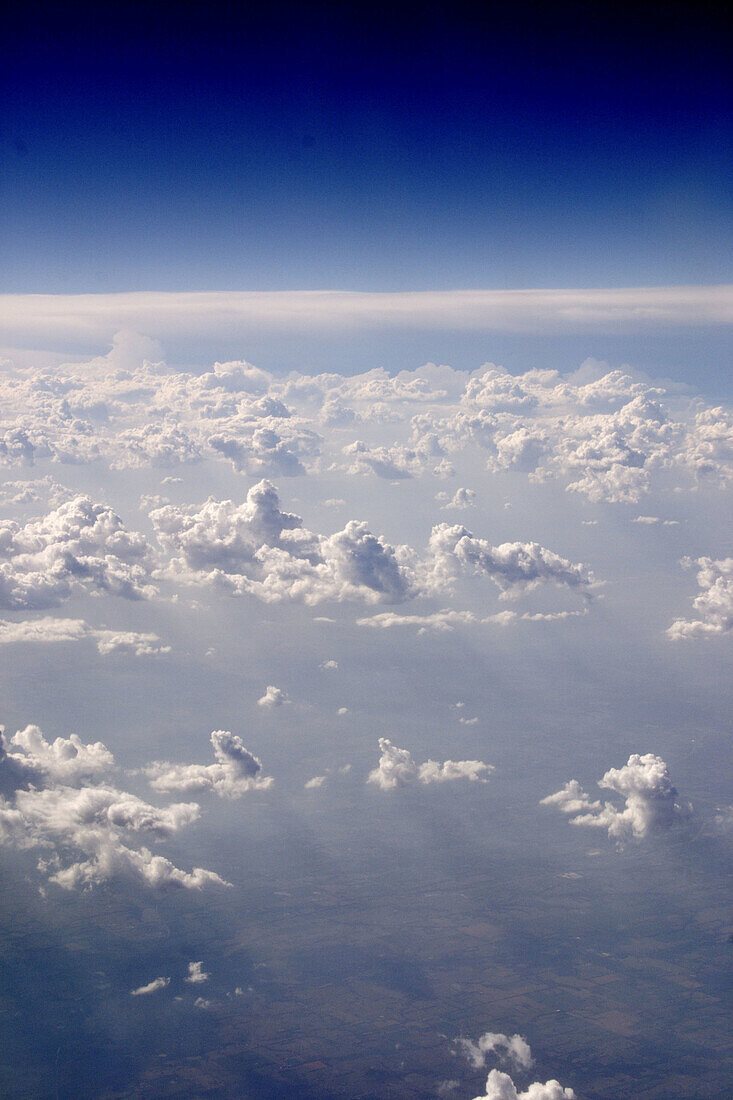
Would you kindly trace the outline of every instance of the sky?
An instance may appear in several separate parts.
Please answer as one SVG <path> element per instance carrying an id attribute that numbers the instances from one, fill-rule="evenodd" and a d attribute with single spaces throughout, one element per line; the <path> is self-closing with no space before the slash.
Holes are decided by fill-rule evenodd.
<path id="1" fill-rule="evenodd" d="M 25 1098 L 230 1097 L 237 1100 L 647 1100 L 732 1093 L 731 1022 L 733 803 L 729 688 L 733 619 L 733 438 L 730 28 L 712 7 L 667 6 L 493 5 L 210 5 L 195 11 L 138 5 L 12 5 L 4 25 L 0 93 L 0 856 L 6 886 L 0 906 L 0 1095 Z"/>
<path id="2" fill-rule="evenodd" d="M 480 14 L 466 5 L 382 5 L 211 5 L 188 12 L 140 4 L 79 7 L 73 17 L 58 5 L 11 5 L 2 78 L 3 292 L 248 289 L 424 289 L 613 286 L 730 282 L 731 154 L 729 28 L 709 6 L 649 5 L 643 13 L 581 5 L 496 4 Z"/>

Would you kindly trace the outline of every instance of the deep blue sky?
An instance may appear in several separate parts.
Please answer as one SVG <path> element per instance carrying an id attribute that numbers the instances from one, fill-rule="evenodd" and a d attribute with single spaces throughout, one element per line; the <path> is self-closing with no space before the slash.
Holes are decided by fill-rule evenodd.
<path id="1" fill-rule="evenodd" d="M 487 3 L 479 17 L 461 5 L 344 6 L 208 4 L 193 15 L 164 6 L 106 4 L 98 10 L 77 5 L 18 5 L 5 25 L 0 94 L 0 291 L 99 291 L 132 289 L 317 288 L 394 289 L 704 283 L 733 281 L 733 107 L 730 27 L 703 6 L 648 5 L 642 17 L 619 7 Z"/>

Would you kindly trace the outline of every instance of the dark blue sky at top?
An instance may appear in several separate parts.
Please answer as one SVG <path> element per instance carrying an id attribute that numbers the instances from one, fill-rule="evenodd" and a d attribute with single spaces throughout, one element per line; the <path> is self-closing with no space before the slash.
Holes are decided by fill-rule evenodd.
<path id="1" fill-rule="evenodd" d="M 733 142 L 730 27 L 706 7 L 646 6 L 643 16 L 622 7 L 514 4 L 422 6 L 208 5 L 193 13 L 166 6 L 17 4 L 4 26 L 0 85 L 0 290 L 57 292 L 143 289 L 420 288 L 617 285 L 724 282 L 733 279 Z"/>

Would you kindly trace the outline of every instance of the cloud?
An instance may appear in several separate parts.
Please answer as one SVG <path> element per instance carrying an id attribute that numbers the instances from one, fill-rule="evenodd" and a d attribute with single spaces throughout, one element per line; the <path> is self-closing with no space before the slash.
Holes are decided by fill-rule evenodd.
<path id="1" fill-rule="evenodd" d="M 273 783 L 272 777 L 261 776 L 262 766 L 260 760 L 247 750 L 240 737 L 225 730 L 211 732 L 210 738 L 215 759 L 213 764 L 174 764 L 167 761 L 157 761 L 145 766 L 142 770 L 149 780 L 151 788 L 161 792 L 198 793 L 213 793 L 223 798 L 237 798 L 250 791 L 268 789 Z"/>
<path id="2" fill-rule="evenodd" d="M 188 963 L 188 976 L 183 979 L 186 983 L 197 984 L 206 982 L 211 975 L 203 971 L 203 961 L 193 961 Z"/>
<path id="3" fill-rule="evenodd" d="M 265 601 L 296 599 L 311 605 L 326 600 L 362 599 L 371 602 L 383 599 L 397 601 L 407 598 L 415 591 L 406 548 L 395 548 L 370 532 L 366 524 L 351 520 L 344 529 L 329 536 L 316 535 L 303 527 L 299 516 L 280 511 L 278 492 L 269 481 L 261 481 L 250 490 L 243 505 L 209 499 L 199 511 L 168 506 L 154 511 L 150 515 L 162 547 L 179 556 L 170 563 L 167 574 L 186 583 L 210 583 L 233 595 L 252 594 Z"/>
<path id="4" fill-rule="evenodd" d="M 0 766 L 10 767 L 16 776 L 22 776 L 26 782 L 50 784 L 61 783 L 67 784 L 95 778 L 114 768 L 114 757 L 102 742 L 85 743 L 74 733 L 68 738 L 57 737 L 52 743 L 46 740 L 38 726 L 29 724 L 22 730 L 16 732 L 8 742 L 0 730 Z"/>
<path id="5" fill-rule="evenodd" d="M 475 506 L 476 494 L 474 490 L 462 487 L 457 489 L 453 496 L 445 492 L 441 492 L 436 495 L 436 500 L 442 503 L 444 509 L 464 509 Z"/>
<path id="6" fill-rule="evenodd" d="M 454 761 L 448 760 L 442 763 L 431 760 L 419 765 L 414 762 L 408 750 L 397 748 L 388 738 L 379 738 L 380 758 L 378 765 L 368 776 L 368 781 L 383 790 L 389 790 L 401 787 L 420 785 L 463 779 L 474 781 L 486 782 L 494 767 L 475 760 Z"/>
<path id="7" fill-rule="evenodd" d="M 624 808 L 620 809 L 612 803 L 591 800 L 576 780 L 571 780 L 559 791 L 543 799 L 541 804 L 556 807 L 569 816 L 573 825 L 584 825 L 607 829 L 609 836 L 621 843 L 633 839 L 642 839 L 655 830 L 668 828 L 686 820 L 692 810 L 689 804 L 679 802 L 677 789 L 672 785 L 667 766 L 661 757 L 651 754 L 632 754 L 625 765 L 619 769 L 609 769 L 599 781 L 598 786 L 620 795 L 624 800 Z"/>
<path id="8" fill-rule="evenodd" d="M 44 617 L 32 620 L 22 620 L 15 622 L 0 619 L 0 644 L 53 644 L 91 639 L 96 642 L 98 652 L 104 656 L 119 652 L 139 657 L 159 656 L 170 652 L 171 647 L 163 644 L 157 634 L 92 628 L 85 620 L 73 619 L 58 619 L 51 617 Z"/>
<path id="9" fill-rule="evenodd" d="M 131 991 L 131 996 L 142 996 L 151 994 L 167 987 L 170 983 L 170 977 L 158 977 L 149 983 L 139 987 Z"/>
<path id="10" fill-rule="evenodd" d="M 486 1084 L 485 1092 L 473 1100 L 575 1100 L 576 1095 L 572 1088 L 563 1088 L 557 1080 L 553 1079 L 544 1083 L 534 1082 L 525 1090 L 519 1091 L 509 1075 L 496 1069 L 491 1069 Z"/>
<path id="11" fill-rule="evenodd" d="M 289 701 L 285 692 L 281 689 L 273 685 L 267 685 L 265 692 L 257 701 L 259 706 L 269 708 L 278 707 L 285 704 Z"/>
<path id="12" fill-rule="evenodd" d="M 328 659 L 321 663 L 319 667 L 325 671 L 334 671 L 338 669 L 338 662 L 333 659 Z"/>
<path id="13" fill-rule="evenodd" d="M 481 1069 L 485 1067 L 489 1055 L 494 1054 L 502 1060 L 508 1062 L 513 1070 L 528 1070 L 533 1062 L 530 1046 L 524 1038 L 518 1034 L 510 1036 L 500 1033 L 487 1032 L 475 1042 L 469 1039 L 461 1038 L 457 1040 L 465 1055 L 475 1069 Z"/>
<path id="14" fill-rule="evenodd" d="M 0 521 L 0 608 L 12 610 L 56 607 L 76 591 L 102 592 L 133 599 L 144 598 L 152 593 L 149 571 L 151 562 L 150 548 L 143 535 L 128 531 L 117 514 L 106 505 L 94 503 L 88 496 L 77 496 L 49 512 L 42 518 L 22 525 L 14 521 Z"/>
<path id="15" fill-rule="evenodd" d="M 542 583 L 550 582 L 573 589 L 586 597 L 590 596 L 593 577 L 584 565 L 573 563 L 535 542 L 527 543 L 514 542 L 493 546 L 485 539 L 477 538 L 462 525 L 438 524 L 432 531 L 429 543 L 432 582 L 439 588 L 445 587 L 462 570 L 490 577 L 500 590 L 503 598 L 512 597 L 533 589 Z"/>
<path id="16" fill-rule="evenodd" d="M 320 775 L 313 777 L 304 784 L 304 789 L 320 789 L 326 785 L 328 776 L 324 775 Z"/>
<path id="17" fill-rule="evenodd" d="M 673 640 L 729 634 L 733 629 L 733 558 L 715 560 L 708 557 L 702 557 L 693 562 L 689 559 L 684 559 L 683 564 L 687 566 L 698 565 L 697 582 L 701 592 L 693 601 L 694 608 L 700 614 L 701 618 L 694 620 L 679 619 L 674 621 L 667 631 L 667 635 Z"/>
<path id="18" fill-rule="evenodd" d="M 150 805 L 133 794 L 117 789 L 104 780 L 104 775 L 115 766 L 111 752 L 101 743 L 84 743 L 75 735 L 48 742 L 36 725 L 27 727 L 8 741 L 0 740 L 0 810 L 0 843 L 23 849 L 40 849 L 38 868 L 49 880 L 66 889 L 89 888 L 117 877 L 134 879 L 152 887 L 176 886 L 197 889 L 207 885 L 226 885 L 219 876 L 200 867 L 185 873 L 164 857 L 152 853 L 149 848 L 130 846 L 144 838 L 154 842 L 166 839 L 200 817 L 197 803 L 180 803 L 161 808 Z"/>
<path id="19" fill-rule="evenodd" d="M 402 292 L 296 291 L 274 292 L 159 292 L 71 295 L 0 295 L 0 323 L 8 343 L 20 347 L 71 347 L 80 341 L 107 341 L 120 326 L 148 333 L 158 339 L 215 336 L 221 332 L 343 330 L 378 327 L 519 332 L 635 332 L 672 327 L 726 324 L 733 322 L 733 288 L 726 286 L 696 286 L 563 290 L 473 290 Z"/>
<path id="20" fill-rule="evenodd" d="M 443 610 L 424 615 L 408 614 L 400 614 L 393 612 L 385 612 L 358 619 L 356 625 L 369 627 L 375 629 L 389 629 L 394 627 L 409 626 L 417 627 L 420 633 L 429 630 L 440 632 L 452 632 L 456 625 L 476 623 L 480 621 L 473 612 L 451 609 Z"/>

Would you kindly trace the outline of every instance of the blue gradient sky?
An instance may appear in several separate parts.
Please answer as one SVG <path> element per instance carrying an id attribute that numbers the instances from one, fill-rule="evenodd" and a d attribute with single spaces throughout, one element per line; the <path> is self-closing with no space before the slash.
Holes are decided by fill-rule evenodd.
<path id="1" fill-rule="evenodd" d="M 733 136 L 729 26 L 717 22 L 710 9 L 649 5 L 643 17 L 616 9 L 490 4 L 479 18 L 464 8 L 401 6 L 398 15 L 379 5 L 339 10 L 318 6 L 215 4 L 192 16 L 168 8 L 105 4 L 102 13 L 76 6 L 71 16 L 61 5 L 18 5 L 6 23 L 0 129 L 0 292 L 84 292 L 141 289 L 303 288 L 396 289 L 475 287 L 596 286 L 728 282 L 733 278 Z"/>

